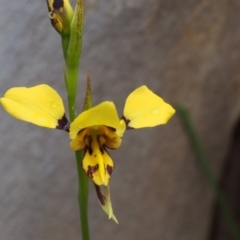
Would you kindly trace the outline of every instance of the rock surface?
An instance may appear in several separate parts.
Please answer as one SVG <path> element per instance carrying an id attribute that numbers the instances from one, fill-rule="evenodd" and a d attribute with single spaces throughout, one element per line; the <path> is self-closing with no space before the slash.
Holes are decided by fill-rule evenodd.
<path id="1" fill-rule="evenodd" d="M 189 108 L 199 131 L 216 176 L 220 173 L 228 146 L 231 130 L 238 117 L 240 108 L 240 40 L 239 16 L 240 6 L 238 0 L 194 0 L 190 1 L 156 0 L 97 0 L 86 0 L 85 32 L 82 55 L 80 75 L 78 105 L 81 110 L 87 72 L 91 72 L 93 94 L 95 104 L 105 100 L 113 100 L 119 108 L 120 115 L 126 97 L 132 90 L 141 85 L 146 84 L 171 104 L 181 103 Z M 167 125 L 158 128 L 127 132 L 120 150 L 110 152 L 116 165 L 111 181 L 111 191 L 114 210 L 120 224 L 109 221 L 99 207 L 93 187 L 90 191 L 89 212 L 91 238 L 97 240 L 109 239 L 122 240 L 142 239 L 187 240 L 200 240 L 207 239 L 211 219 L 213 203 L 213 193 L 195 158 L 177 114 Z M 0 127 L 0 197 L 0 224 L 1 240 L 51 240 L 80 239 L 77 193 L 77 179 L 74 155 L 69 150 L 69 140 L 67 135 L 59 131 L 44 129 L 13 119 L 0 109 L 1 122 Z M 1 68 L 0 83 L 0 91 L 1 97 L 7 89 L 14 86 L 31 86 L 42 83 L 47 83 L 56 89 L 66 101 L 63 77 L 63 62 L 59 35 L 51 27 L 45 2 L 25 0 L 17 2 L 0 0 L 1 5 L 0 12 L 0 64 Z"/>

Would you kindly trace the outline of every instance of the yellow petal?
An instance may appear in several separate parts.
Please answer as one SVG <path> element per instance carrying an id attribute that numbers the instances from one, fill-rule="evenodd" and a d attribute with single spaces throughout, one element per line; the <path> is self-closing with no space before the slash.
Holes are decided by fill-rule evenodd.
<path id="1" fill-rule="evenodd" d="M 87 129 L 83 129 L 71 142 L 70 145 L 71 150 L 76 151 L 83 150 L 85 148 L 86 144 L 84 138 L 87 131 Z"/>
<path id="2" fill-rule="evenodd" d="M 123 134 L 125 130 L 125 126 L 120 122 L 115 106 L 113 102 L 108 102 L 106 101 L 90 109 L 85 111 L 82 113 L 71 123 L 70 128 L 70 138 L 73 139 L 77 136 L 78 132 L 87 127 L 100 126 L 104 125 L 116 129 L 116 132 L 119 133 Z"/>
<path id="3" fill-rule="evenodd" d="M 164 100 L 150 90 L 145 86 L 143 86 L 138 88 L 129 95 L 127 99 L 125 104 L 123 116 L 126 123 L 128 127 L 133 128 L 155 127 L 154 126 L 167 123 L 172 116 L 175 112 L 171 105 L 167 104 Z"/>
<path id="4" fill-rule="evenodd" d="M 95 184 L 97 194 L 99 201 L 100 204 L 102 208 L 105 212 L 108 215 L 109 219 L 113 219 L 118 225 L 118 222 L 114 214 L 113 213 L 112 205 L 111 203 L 110 192 L 109 185 L 107 186 L 103 186 L 104 190 L 104 192 L 102 192 L 100 186 L 96 185 Z"/>
<path id="5" fill-rule="evenodd" d="M 67 120 L 64 114 L 64 108 L 63 103 L 61 98 L 56 91 L 47 85 L 42 84 L 31 88 L 21 87 L 11 88 L 5 93 L 4 97 L 0 99 L 2 105 L 7 112 L 14 117 L 23 121 L 29 122 L 43 127 L 52 128 L 58 128 L 59 124 L 67 124 Z"/>
<path id="6" fill-rule="evenodd" d="M 99 141 L 101 145 L 102 146 L 106 146 L 108 148 L 112 149 L 116 149 L 120 147 L 122 140 L 114 130 L 110 128 L 105 126 L 101 126 L 98 133 L 99 137 Z"/>
<path id="7" fill-rule="evenodd" d="M 107 151 L 101 146 L 100 145 L 96 138 L 90 138 L 89 141 L 90 145 L 87 146 L 86 149 L 85 155 L 82 163 L 83 167 L 83 168 L 86 173 L 92 180 L 95 184 L 99 185 L 103 185 L 107 186 L 109 182 L 110 177 L 113 170 L 114 166 L 113 162 Z"/>

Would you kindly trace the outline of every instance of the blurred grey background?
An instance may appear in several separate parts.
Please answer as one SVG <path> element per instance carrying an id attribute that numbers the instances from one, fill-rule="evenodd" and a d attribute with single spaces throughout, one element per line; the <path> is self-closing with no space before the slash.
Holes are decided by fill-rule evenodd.
<path id="1" fill-rule="evenodd" d="M 240 111 L 240 17 L 240 4 L 238 0 L 110 0 L 85 0 L 86 10 L 84 36 L 79 85 L 78 107 L 80 112 L 82 108 L 87 72 L 91 71 L 92 89 L 95 104 L 105 100 L 113 100 L 119 109 L 120 116 L 127 95 L 135 88 L 145 84 L 171 104 L 181 103 L 190 109 L 193 119 L 197 126 L 215 174 L 219 178 L 227 160 L 232 132 Z M 99 206 L 93 187 L 91 186 L 89 204 L 89 220 L 92 240 L 112 239 L 117 240 L 148 239 L 177 240 L 207 240 L 211 231 L 215 205 L 212 191 L 195 157 L 181 124 L 179 117 L 175 115 L 169 124 L 157 128 L 126 132 L 121 149 L 110 152 L 115 162 L 115 168 L 111 181 L 111 191 L 114 210 L 120 224 L 109 221 Z M 61 131 L 45 129 L 15 120 L 0 108 L 0 240 L 53 240 L 80 239 L 79 219 L 77 197 L 77 176 L 74 155 L 69 149 L 68 135 Z M 1 97 L 7 89 L 14 86 L 31 86 L 42 83 L 47 83 L 56 89 L 66 102 L 66 95 L 63 78 L 64 63 L 61 48 L 60 38 L 50 24 L 46 2 L 25 0 L 18 1 L 8 0 L 0 0 L 0 91 Z"/>

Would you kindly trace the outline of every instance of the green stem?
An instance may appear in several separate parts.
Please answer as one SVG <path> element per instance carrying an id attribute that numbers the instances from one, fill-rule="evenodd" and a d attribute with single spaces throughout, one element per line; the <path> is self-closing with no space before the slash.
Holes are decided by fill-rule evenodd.
<path id="1" fill-rule="evenodd" d="M 181 119 L 186 132 L 191 143 L 194 151 L 209 182 L 214 192 L 216 199 L 217 200 L 222 213 L 228 226 L 230 232 L 234 238 L 235 240 L 239 240 L 240 238 L 240 231 L 230 208 L 225 197 L 224 196 L 215 178 L 209 163 L 209 161 L 206 155 L 202 145 L 196 129 L 194 125 L 190 115 L 187 109 L 182 106 L 177 106 L 176 109 Z"/>
<path id="2" fill-rule="evenodd" d="M 77 91 L 78 75 L 78 67 L 74 67 L 76 68 L 68 68 L 67 71 L 67 87 L 68 97 L 69 113 L 71 122 L 75 119 L 76 115 L 76 111 L 75 104 Z"/>
<path id="3" fill-rule="evenodd" d="M 88 240 L 90 239 L 88 221 L 88 199 L 89 185 L 89 181 L 85 173 L 82 168 L 83 152 L 84 151 L 77 151 L 79 152 L 75 152 L 77 166 L 78 176 L 78 182 L 79 186 L 78 193 L 78 199 L 80 212 L 80 216 L 82 235 L 82 239 L 84 240 Z M 75 99 L 73 96 L 69 95 L 68 96 L 69 112 L 71 123 L 75 118 Z"/>
<path id="4" fill-rule="evenodd" d="M 68 101 L 70 121 L 72 122 L 75 118 L 76 114 L 75 102 L 77 93 L 78 77 L 80 58 L 81 54 L 82 42 L 83 29 L 84 19 L 84 7 L 83 0 L 77 0 L 74 15 L 72 19 L 70 36 L 62 36 L 62 44 L 64 57 L 66 64 L 66 70 L 64 74 L 65 81 L 68 94 Z M 90 238 L 89 234 L 88 217 L 88 202 L 89 182 L 88 178 L 82 168 L 83 152 L 79 151 L 75 153 L 77 166 L 79 187 L 78 194 L 78 199 L 80 212 L 80 216 L 82 235 L 82 240 L 89 240 Z"/>
<path id="5" fill-rule="evenodd" d="M 78 198 L 80 211 L 80 215 L 82 234 L 82 239 L 84 240 L 88 240 L 90 239 L 88 221 L 88 200 L 89 184 L 89 180 L 87 176 L 83 170 L 82 166 L 83 152 L 81 151 L 75 153 L 76 157 L 77 166 L 78 174 L 79 187 L 78 194 Z"/>

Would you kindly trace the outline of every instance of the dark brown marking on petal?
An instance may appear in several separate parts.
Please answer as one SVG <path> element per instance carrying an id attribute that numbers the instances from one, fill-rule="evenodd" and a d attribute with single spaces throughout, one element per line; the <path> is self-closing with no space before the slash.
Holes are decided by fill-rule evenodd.
<path id="1" fill-rule="evenodd" d="M 116 129 L 112 127 L 104 125 L 106 126 L 106 127 L 115 132 L 116 132 Z"/>
<path id="2" fill-rule="evenodd" d="M 83 128 L 85 129 L 80 129 L 82 130 L 78 131 L 77 135 L 78 135 L 87 128 Z M 86 139 L 86 135 L 84 135 L 84 139 Z"/>
<path id="3" fill-rule="evenodd" d="M 111 175 L 113 171 L 113 167 L 109 165 L 107 165 L 106 169 L 109 175 Z"/>
<path id="4" fill-rule="evenodd" d="M 129 122 L 130 124 L 130 120 L 128 120 L 125 116 L 122 116 L 122 118 L 126 124 L 128 126 Z"/>
<path id="5" fill-rule="evenodd" d="M 100 142 L 100 137 L 102 136 L 98 135 L 97 137 L 97 141 L 99 146 L 99 148 L 103 156 L 104 152 L 103 147 Z"/>
<path id="6" fill-rule="evenodd" d="M 109 175 L 111 175 L 113 171 L 114 167 L 114 164 L 113 166 L 107 165 L 107 168 L 106 166 L 105 171 L 107 171 Z M 106 155 L 107 153 L 110 157 L 110 155 L 106 148 L 104 148 L 106 152 Z"/>
<path id="7" fill-rule="evenodd" d="M 93 174 L 98 170 L 99 166 L 97 163 L 95 166 L 92 166 L 88 165 L 88 169 L 86 173 L 91 179 L 93 178 Z"/>
<path id="8" fill-rule="evenodd" d="M 70 123 L 66 117 L 65 113 L 62 118 L 58 120 L 58 124 L 56 128 L 56 129 L 63 130 L 67 132 L 69 132 Z"/>
<path id="9" fill-rule="evenodd" d="M 106 200 L 105 196 L 101 193 L 100 186 L 99 186 L 95 184 L 94 183 L 95 187 L 99 201 L 102 206 L 104 206 L 106 201 Z"/>
<path id="10" fill-rule="evenodd" d="M 64 6 L 64 1 L 62 0 L 54 0 L 53 4 L 53 8 L 57 10 L 58 10 Z"/>
<path id="11" fill-rule="evenodd" d="M 127 127 L 126 129 L 128 130 L 135 129 L 133 127 L 129 127 L 129 123 L 132 121 L 128 119 L 124 116 L 122 116 L 122 118 L 124 121 Z"/>
<path id="12" fill-rule="evenodd" d="M 91 145 L 92 143 L 92 137 L 91 136 L 87 136 L 88 140 L 87 147 L 86 147 L 90 155 L 94 154 L 93 153 L 93 150 Z"/>
<path id="13" fill-rule="evenodd" d="M 91 147 L 89 146 L 86 147 L 90 155 L 92 155 L 93 151 Z"/>

